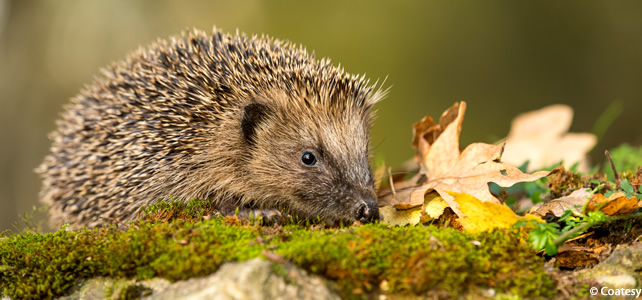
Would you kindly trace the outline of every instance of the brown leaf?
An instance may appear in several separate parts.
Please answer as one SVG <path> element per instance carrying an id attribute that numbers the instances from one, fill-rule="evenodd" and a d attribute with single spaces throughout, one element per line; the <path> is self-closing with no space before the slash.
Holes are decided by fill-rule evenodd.
<path id="1" fill-rule="evenodd" d="M 420 173 L 425 175 L 428 180 L 424 184 L 417 187 L 411 192 L 408 207 L 423 205 L 425 193 L 435 189 L 459 217 L 466 216 L 457 208 L 458 204 L 449 192 L 470 194 L 482 202 L 501 203 L 489 192 L 488 183 L 493 182 L 505 188 L 519 182 L 536 180 L 549 174 L 545 171 L 532 174 L 525 174 L 513 166 L 499 162 L 503 151 L 502 146 L 479 143 L 471 144 L 460 154 L 459 147 L 459 138 L 466 107 L 465 101 L 455 104 L 442 115 L 439 125 L 443 131 L 433 140 L 436 125 L 432 124 L 432 119 L 425 118 L 419 123 L 415 125 L 415 134 L 414 143 L 417 152 L 416 157 L 420 165 Z"/>
<path id="2" fill-rule="evenodd" d="M 638 200 L 635 196 L 628 199 L 623 193 L 619 192 L 611 195 L 607 198 L 601 194 L 597 194 L 593 196 L 587 205 L 586 210 L 589 211 L 593 211 L 597 210 L 600 205 L 604 205 L 600 209 L 603 213 L 610 216 L 613 215 L 621 215 L 630 213 L 638 208 Z"/>
<path id="3" fill-rule="evenodd" d="M 412 190 L 417 184 L 419 174 L 410 179 L 405 181 L 394 182 L 389 189 L 385 189 L 384 191 L 379 190 L 380 194 L 378 196 L 378 207 L 388 206 L 392 206 L 396 204 L 404 203 L 408 203 Z"/>
<path id="4" fill-rule="evenodd" d="M 595 135 L 588 133 L 567 133 L 573 119 L 573 110 L 567 105 L 552 105 L 544 108 L 519 115 L 512 122 L 511 129 L 507 138 L 503 160 L 514 165 L 521 165 L 529 160 L 528 170 L 530 171 L 550 166 L 563 161 L 566 167 L 571 167 L 575 162 L 580 162 L 578 169 L 584 172 L 588 171 L 589 166 L 586 157 L 587 152 L 596 144 L 597 140 Z"/>
<path id="5" fill-rule="evenodd" d="M 529 211 L 529 213 L 540 217 L 543 217 L 549 213 L 557 217 L 561 217 L 562 214 L 567 210 L 572 209 L 581 212 L 581 211 L 591 194 L 585 189 L 578 189 L 573 192 L 567 196 L 558 198 L 547 202 L 542 202 L 532 207 Z"/>
<path id="6" fill-rule="evenodd" d="M 435 124 L 431 116 L 427 116 L 413 125 L 413 133 L 414 133 L 412 146 L 416 149 L 415 161 L 419 164 L 421 168 L 420 172 L 426 174 L 426 167 L 423 163 L 426 161 L 426 157 L 430 152 L 437 153 L 442 151 L 440 150 L 430 150 L 435 144 L 440 147 L 442 143 L 435 143 L 437 139 L 445 130 L 451 124 L 455 121 L 459 123 L 455 125 L 457 138 L 455 142 L 458 149 L 458 137 L 461 130 L 461 122 L 463 122 L 463 115 L 465 111 L 465 102 L 460 103 L 456 103 L 451 107 L 442 113 L 439 124 Z"/>
<path id="7" fill-rule="evenodd" d="M 565 244 L 560 246 L 556 258 L 560 267 L 569 268 L 575 268 L 579 267 L 598 263 L 598 253 L 595 253 L 593 249 L 585 247 L 573 245 Z"/>

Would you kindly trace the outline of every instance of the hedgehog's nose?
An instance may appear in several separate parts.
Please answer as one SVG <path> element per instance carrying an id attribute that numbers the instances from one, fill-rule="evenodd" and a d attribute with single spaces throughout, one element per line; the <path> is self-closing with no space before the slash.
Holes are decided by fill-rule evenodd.
<path id="1" fill-rule="evenodd" d="M 364 197 L 358 204 L 356 210 L 355 219 L 363 224 L 367 223 L 372 222 L 379 219 L 379 213 L 377 201 L 375 198 L 369 197 Z"/>

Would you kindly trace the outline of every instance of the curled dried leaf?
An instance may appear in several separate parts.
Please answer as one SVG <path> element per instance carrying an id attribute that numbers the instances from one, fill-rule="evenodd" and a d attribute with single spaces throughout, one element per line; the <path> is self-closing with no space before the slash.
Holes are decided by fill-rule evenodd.
<path id="1" fill-rule="evenodd" d="M 597 194 L 593 196 L 587 205 L 586 208 L 587 211 L 595 211 L 599 208 L 600 211 L 607 215 L 620 215 L 627 214 L 632 212 L 638 208 L 638 199 L 635 197 L 627 198 L 624 193 L 619 192 L 611 195 L 607 198 L 602 194 Z"/>
<path id="2" fill-rule="evenodd" d="M 390 223 L 417 222 L 423 216 L 440 215 L 446 206 L 439 203 L 445 203 L 461 219 L 469 216 L 457 207 L 461 205 L 453 194 L 466 194 L 482 203 L 490 203 L 510 209 L 504 205 L 490 193 L 488 183 L 493 182 L 505 188 L 519 182 L 532 181 L 548 175 L 547 171 L 525 174 L 513 166 L 501 162 L 503 146 L 480 143 L 471 144 L 460 153 L 459 146 L 459 139 L 466 108 L 466 102 L 461 102 L 454 105 L 443 113 L 437 125 L 431 117 L 426 117 L 412 127 L 415 133 L 413 144 L 416 150 L 415 159 L 420 166 L 419 177 L 425 179 L 422 184 L 416 185 L 416 179 L 402 192 L 391 193 L 380 197 L 380 206 L 393 206 L 391 207 L 382 207 L 382 214 Z M 440 201 L 428 201 L 429 195 L 438 194 Z M 470 228 L 477 228 L 467 222 L 477 220 L 475 217 L 463 222 Z M 497 212 L 496 207 L 492 206 L 483 206 L 491 211 L 491 215 Z M 470 209 L 468 213 L 480 215 L 476 209 Z M 465 201 L 469 209 L 471 201 Z M 485 226 L 493 227 L 487 221 Z M 421 206 L 423 210 L 416 209 Z"/>
<path id="3" fill-rule="evenodd" d="M 591 195 L 590 192 L 585 189 L 579 189 L 566 196 L 557 198 L 547 202 L 541 202 L 534 206 L 529 210 L 529 213 L 541 217 L 551 214 L 557 217 L 561 217 L 563 213 L 567 210 L 571 209 L 577 211 L 581 211 Z"/>

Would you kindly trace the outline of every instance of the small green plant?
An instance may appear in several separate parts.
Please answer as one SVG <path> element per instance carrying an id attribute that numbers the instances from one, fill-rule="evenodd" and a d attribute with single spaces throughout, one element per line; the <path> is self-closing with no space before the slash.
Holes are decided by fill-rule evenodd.
<path id="1" fill-rule="evenodd" d="M 16 232 L 23 232 L 27 231 L 36 232 L 42 232 L 43 221 L 35 221 L 38 219 L 36 216 L 45 212 L 49 208 L 43 205 L 38 207 L 36 206 L 32 206 L 31 211 L 24 213 L 20 215 L 20 221 L 22 222 L 22 226 L 19 222 L 14 222 L 13 227 Z"/>
<path id="2" fill-rule="evenodd" d="M 537 250 L 544 249 L 547 255 L 552 256 L 556 254 L 558 249 L 564 242 L 581 234 L 591 227 L 607 220 L 606 215 L 600 211 L 592 211 L 585 213 L 579 213 L 575 210 L 571 209 L 563 213 L 559 220 L 566 225 L 560 230 L 560 225 L 557 223 L 538 223 L 534 221 L 520 221 L 516 225 L 517 228 L 525 225 L 529 222 L 535 227 L 530 233 L 528 239 L 532 246 Z"/>
<path id="3" fill-rule="evenodd" d="M 559 224 L 555 223 L 538 223 L 534 221 L 519 221 L 515 226 L 519 228 L 527 224 L 527 223 L 531 223 L 535 228 L 530 233 L 528 239 L 532 246 L 537 250 L 544 249 L 548 255 L 552 255 L 556 254 L 558 246 L 553 242 L 560 236 Z"/>
<path id="4" fill-rule="evenodd" d="M 624 193 L 627 198 L 635 197 L 639 199 L 642 199 L 642 185 L 639 187 L 637 191 L 636 191 L 635 187 L 632 186 L 627 179 L 622 179 L 620 182 L 620 188 L 622 189 L 611 191 L 605 193 L 605 197 L 609 198 L 608 197 L 615 193 L 620 192 Z"/>

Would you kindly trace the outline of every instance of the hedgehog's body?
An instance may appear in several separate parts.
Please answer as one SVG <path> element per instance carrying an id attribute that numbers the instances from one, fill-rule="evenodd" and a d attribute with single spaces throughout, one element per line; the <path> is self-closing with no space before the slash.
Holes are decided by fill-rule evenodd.
<path id="1" fill-rule="evenodd" d="M 282 209 L 302 217 L 319 217 L 345 221 L 373 219 L 378 216 L 371 173 L 368 164 L 368 134 L 371 117 L 370 107 L 380 98 L 362 79 L 349 75 L 323 61 L 317 62 L 303 50 L 265 38 L 226 35 L 215 31 L 212 36 L 196 31 L 168 42 L 161 41 L 146 50 L 139 50 L 124 62 L 111 66 L 100 79 L 84 89 L 67 108 L 53 136 L 52 152 L 38 169 L 44 178 L 42 201 L 51 206 L 51 223 L 54 227 L 69 222 L 73 228 L 94 227 L 117 220 L 122 221 L 133 219 L 141 206 L 161 199 L 168 200 L 210 199 L 221 206 L 241 206 L 262 209 Z"/>

